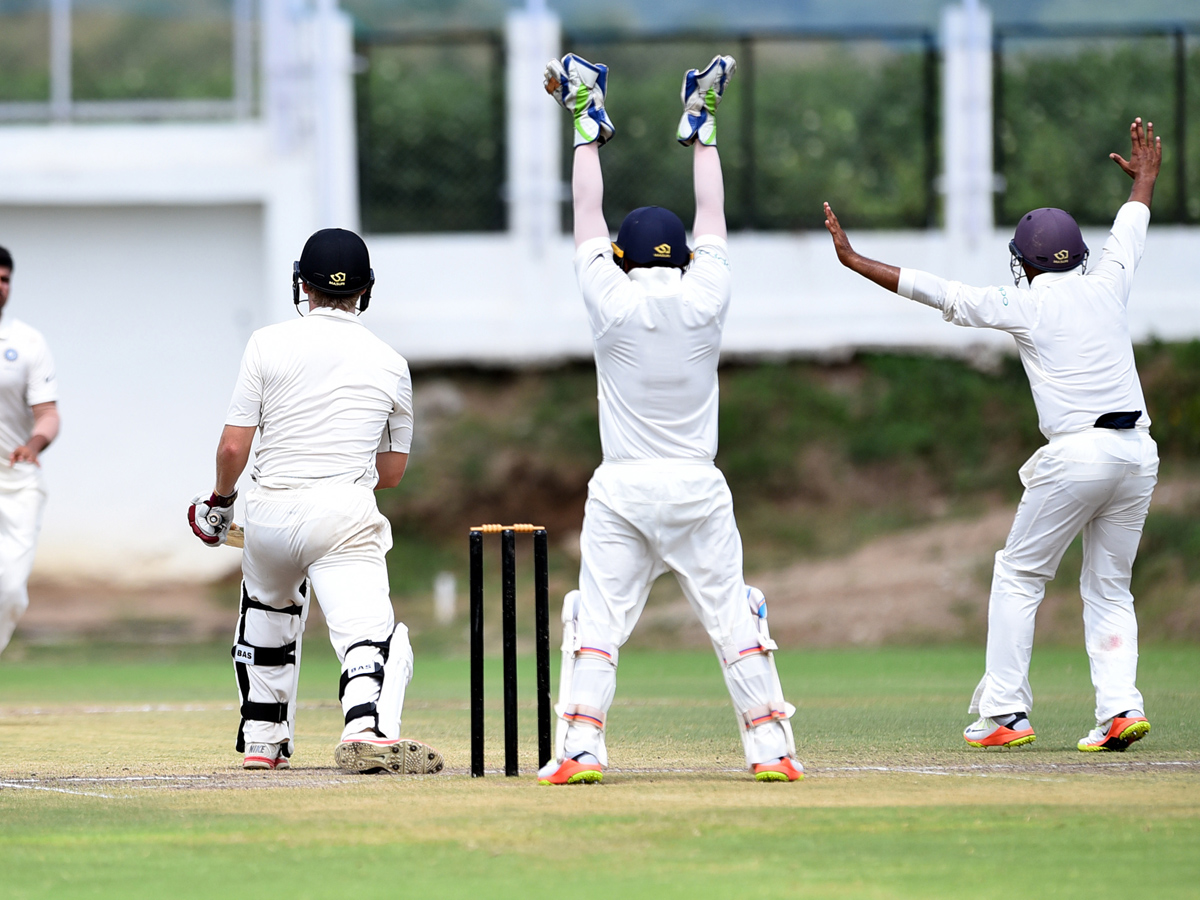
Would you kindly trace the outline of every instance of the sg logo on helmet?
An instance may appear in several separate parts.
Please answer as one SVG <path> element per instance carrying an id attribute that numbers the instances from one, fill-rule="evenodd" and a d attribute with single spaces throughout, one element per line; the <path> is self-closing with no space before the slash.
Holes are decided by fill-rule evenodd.
<path id="1" fill-rule="evenodd" d="M 671 254 L 671 245 L 664 243 L 654 247 L 654 256 L 657 258 L 669 258 Z"/>
<path id="2" fill-rule="evenodd" d="M 346 282 L 346 272 L 338 272 L 331 274 L 329 280 L 331 285 L 338 286 L 344 286 Z"/>
<path id="3" fill-rule="evenodd" d="M 1060 263 L 1068 261 L 1069 257 L 1069 251 L 1065 249 L 1058 251 L 1054 254 L 1054 261 Z"/>

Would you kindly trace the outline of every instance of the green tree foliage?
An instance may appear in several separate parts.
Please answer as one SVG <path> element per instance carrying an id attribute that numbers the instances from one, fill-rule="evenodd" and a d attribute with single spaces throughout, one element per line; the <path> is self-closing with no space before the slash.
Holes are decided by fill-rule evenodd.
<path id="1" fill-rule="evenodd" d="M 726 175 L 727 217 L 731 228 L 794 229 L 822 227 L 821 202 L 828 198 L 862 227 L 924 227 L 930 209 L 926 167 L 938 137 L 928 143 L 925 132 L 925 57 L 921 45 L 800 41 L 687 43 L 686 42 L 571 44 L 571 50 L 610 66 L 608 107 L 619 133 L 603 151 L 606 187 L 605 214 L 614 226 L 634 207 L 657 204 L 677 211 L 687 223 L 694 208 L 690 156 L 673 139 L 681 111 L 679 95 L 683 74 L 690 67 L 703 67 L 718 51 L 740 55 L 739 70 L 718 111 L 719 142 Z M 569 134 L 564 143 L 564 180 L 570 181 L 571 152 Z"/>
<path id="2" fill-rule="evenodd" d="M 1054 205 L 1069 211 L 1083 224 L 1106 225 L 1129 195 L 1129 179 L 1108 159 L 1109 152 L 1129 153 L 1127 127 L 1136 115 L 1153 122 L 1163 141 L 1163 170 L 1155 193 L 1155 217 L 1158 222 L 1200 218 L 1200 187 L 1194 163 L 1189 181 L 1190 195 L 1184 207 L 1179 204 L 1177 182 L 1181 127 L 1176 115 L 1174 38 L 1156 37 L 1139 39 L 1074 41 L 1052 40 L 1006 43 L 998 103 L 1000 115 L 997 142 L 1007 189 L 996 199 L 997 221 L 1013 224 L 1028 209 Z M 1187 57 L 1193 122 L 1185 135 L 1194 155 L 1200 135 L 1194 92 L 1200 85 L 1200 53 L 1193 49 Z"/>
<path id="3" fill-rule="evenodd" d="M 506 220 L 502 192 L 505 177 L 503 147 L 505 124 L 503 97 L 503 67 L 498 46 L 479 42 L 448 46 L 364 45 L 367 68 L 358 80 L 359 175 L 363 227 L 370 232 L 488 231 L 504 229 Z"/>

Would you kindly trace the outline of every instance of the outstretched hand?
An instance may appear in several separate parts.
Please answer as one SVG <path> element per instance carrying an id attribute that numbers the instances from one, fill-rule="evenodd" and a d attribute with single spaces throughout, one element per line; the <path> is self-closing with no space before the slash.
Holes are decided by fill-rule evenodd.
<path id="1" fill-rule="evenodd" d="M 844 265 L 849 266 L 852 258 L 855 254 L 846 234 L 828 202 L 824 202 L 825 226 L 831 235 L 839 261 Z"/>
<path id="2" fill-rule="evenodd" d="M 867 258 L 854 251 L 845 232 L 828 202 L 824 202 L 825 227 L 831 235 L 838 259 L 843 265 L 884 288 L 894 292 L 898 290 L 900 269 L 891 265 Z"/>
<path id="3" fill-rule="evenodd" d="M 1156 138 L 1153 133 L 1153 123 L 1148 123 L 1143 127 L 1141 118 L 1137 117 L 1130 125 L 1131 155 L 1128 161 L 1115 152 L 1108 155 L 1116 163 L 1135 181 L 1139 175 L 1157 177 L 1161 164 L 1162 157 L 1161 138 Z"/>
<path id="4" fill-rule="evenodd" d="M 1116 153 L 1109 153 L 1110 158 L 1120 166 L 1134 181 L 1129 200 L 1141 202 L 1149 208 L 1151 204 L 1154 186 L 1161 167 L 1162 155 L 1161 139 L 1153 135 L 1153 123 L 1146 123 L 1144 128 L 1140 116 L 1130 124 L 1131 154 L 1128 161 Z"/>

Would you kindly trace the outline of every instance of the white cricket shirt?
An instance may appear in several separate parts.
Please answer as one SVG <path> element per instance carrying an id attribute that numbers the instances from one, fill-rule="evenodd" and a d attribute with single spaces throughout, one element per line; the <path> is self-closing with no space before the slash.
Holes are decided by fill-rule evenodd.
<path id="1" fill-rule="evenodd" d="M 318 307 L 301 318 L 263 328 L 252 335 L 245 352 L 225 424 L 259 427 L 260 435 L 252 477 L 257 484 L 270 488 L 304 487 L 317 483 L 352 483 L 374 487 L 378 480 L 374 457 L 380 452 L 409 452 L 413 425 L 411 377 L 406 359 L 369 331 L 353 313 Z"/>
<path id="2" fill-rule="evenodd" d="M 43 336 L 35 329 L 16 319 L 0 318 L 0 488 L 12 490 L 38 480 L 38 467 L 31 463 L 21 463 L 14 467 L 8 467 L 8 459 L 14 449 L 28 442 L 34 423 L 32 405 L 59 400 L 54 364 Z"/>
<path id="3" fill-rule="evenodd" d="M 627 276 L 613 263 L 611 243 L 603 237 L 589 240 L 576 249 L 575 266 L 592 330 L 597 374 L 601 441 L 605 460 L 687 459 L 712 460 L 717 452 L 718 393 L 717 369 L 722 331 L 730 300 L 731 272 L 725 240 L 706 234 L 696 239 L 694 260 L 686 271 L 663 267 L 633 269 Z"/>
<path id="4" fill-rule="evenodd" d="M 1148 430 L 1150 423 L 1134 359 L 1126 312 L 1133 276 L 1143 252 L 1151 211 L 1141 202 L 1128 202 L 1120 208 L 1098 260 L 1089 263 L 1085 275 L 1079 268 L 1066 272 L 1042 272 L 1028 289 L 1001 287 L 974 288 L 913 269 L 901 269 L 898 294 L 940 309 L 946 320 L 962 326 L 994 328 L 1012 333 L 1028 377 L 1039 418 L 1039 428 L 1046 437 L 1089 429 L 1103 413 L 1142 411 L 1136 427 Z"/>

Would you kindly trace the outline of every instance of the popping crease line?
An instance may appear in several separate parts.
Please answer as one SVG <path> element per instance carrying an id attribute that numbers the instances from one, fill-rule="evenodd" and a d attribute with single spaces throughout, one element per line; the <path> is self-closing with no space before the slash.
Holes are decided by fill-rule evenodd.
<path id="1" fill-rule="evenodd" d="M 95 797 L 107 799 L 113 799 L 112 795 L 91 792 L 79 791 L 75 791 L 63 788 L 50 787 L 41 785 L 25 784 L 14 782 L 0 781 L 0 789 L 6 788 L 32 790 L 63 793 L 74 795 Z"/>

